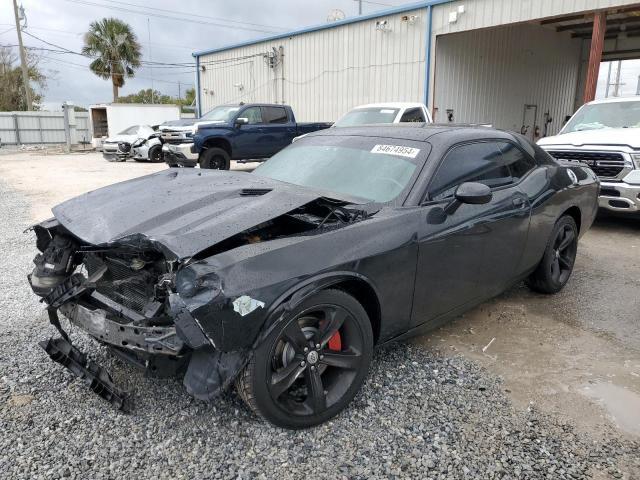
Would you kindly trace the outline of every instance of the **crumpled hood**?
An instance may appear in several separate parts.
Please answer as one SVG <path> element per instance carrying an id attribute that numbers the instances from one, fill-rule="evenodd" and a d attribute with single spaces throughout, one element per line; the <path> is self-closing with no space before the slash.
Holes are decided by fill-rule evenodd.
<path id="1" fill-rule="evenodd" d="M 151 243 L 159 245 L 179 259 L 190 257 L 219 242 L 247 229 L 291 211 L 323 196 L 323 193 L 248 173 L 193 169 L 168 169 L 158 173 L 134 179 L 89 192 L 62 203 L 52 209 L 57 220 L 76 237 L 92 245 L 126 244 L 131 246 Z M 247 189 L 270 190 L 266 193 L 252 192 Z"/>
<path id="2" fill-rule="evenodd" d="M 575 146 L 604 145 L 627 146 L 636 149 L 640 149 L 640 128 L 611 129 L 588 130 L 574 132 L 543 138 L 538 141 L 539 145 L 544 147 L 555 146 Z"/>
<path id="3" fill-rule="evenodd" d="M 104 143 L 112 143 L 125 142 L 132 143 L 136 141 L 140 137 L 136 135 L 115 135 L 104 140 Z"/>

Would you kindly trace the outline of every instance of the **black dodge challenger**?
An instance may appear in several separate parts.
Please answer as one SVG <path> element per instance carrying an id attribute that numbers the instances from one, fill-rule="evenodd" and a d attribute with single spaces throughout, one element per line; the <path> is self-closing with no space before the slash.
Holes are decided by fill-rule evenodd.
<path id="1" fill-rule="evenodd" d="M 308 135 L 271 158 L 252 173 L 174 168 L 93 191 L 54 207 L 54 218 L 34 226 L 39 252 L 29 280 L 34 292 L 43 298 L 51 322 L 61 335 L 40 343 L 50 356 L 84 380 L 92 390 L 125 411 L 131 409 L 131 395 L 117 388 L 108 373 L 71 343 L 60 315 L 121 357 L 155 375 L 180 375 L 189 394 L 208 401 L 233 384 L 250 408 L 275 425 L 299 429 L 322 423 L 344 409 L 365 381 L 375 345 L 428 331 L 523 280 L 535 291 L 550 294 L 562 290 L 572 272 L 579 238 L 590 226 L 596 213 L 599 184 L 593 172 L 580 164 L 561 164 L 521 136 L 485 127 L 410 125 L 330 129 Z"/>

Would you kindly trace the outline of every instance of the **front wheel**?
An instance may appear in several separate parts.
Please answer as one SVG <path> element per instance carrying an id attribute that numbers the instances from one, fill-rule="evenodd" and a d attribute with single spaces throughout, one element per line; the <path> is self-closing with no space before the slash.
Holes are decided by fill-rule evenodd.
<path id="1" fill-rule="evenodd" d="M 200 168 L 207 169 L 211 169 L 230 170 L 230 156 L 225 150 L 218 148 L 208 148 L 201 153 L 199 160 Z"/>
<path id="2" fill-rule="evenodd" d="M 162 146 L 160 145 L 155 145 L 149 149 L 148 156 L 150 162 L 155 163 L 159 163 L 163 161 L 163 157 Z"/>
<path id="3" fill-rule="evenodd" d="M 366 377 L 372 357 L 373 337 L 370 321 L 362 305 L 351 296 L 341 290 L 325 290 L 313 295 L 302 302 L 275 328 L 255 351 L 249 363 L 237 380 L 237 390 L 247 405 L 258 414 L 277 426 L 294 429 L 310 427 L 324 422 L 336 415 L 348 405 L 361 387 Z"/>
<path id="4" fill-rule="evenodd" d="M 551 294 L 559 292 L 565 285 L 571 276 L 577 252 L 578 232 L 575 220 L 570 215 L 564 215 L 557 221 L 546 247 L 543 257 L 535 271 L 530 275 L 526 282 L 531 289 L 540 293 Z"/>

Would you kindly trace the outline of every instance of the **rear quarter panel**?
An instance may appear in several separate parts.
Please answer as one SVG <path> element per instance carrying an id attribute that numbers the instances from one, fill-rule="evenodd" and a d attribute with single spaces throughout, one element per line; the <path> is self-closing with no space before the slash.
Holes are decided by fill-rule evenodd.
<path id="1" fill-rule="evenodd" d="M 520 270 L 525 273 L 534 268 L 540 261 L 555 223 L 564 213 L 573 208 L 577 208 L 580 212 L 579 233 L 581 237 L 590 227 L 597 212 L 597 200 L 599 188 L 599 182 L 593 173 L 589 169 L 578 166 L 567 167 L 557 164 L 551 164 L 542 168 L 538 168 L 522 181 L 520 187 L 524 194 L 528 197 L 532 211 L 529 232 Z"/>

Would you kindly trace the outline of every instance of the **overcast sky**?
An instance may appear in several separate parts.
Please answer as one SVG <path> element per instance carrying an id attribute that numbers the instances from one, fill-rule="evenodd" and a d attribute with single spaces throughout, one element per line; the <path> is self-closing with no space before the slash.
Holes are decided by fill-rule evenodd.
<path id="1" fill-rule="evenodd" d="M 341 9 L 348 17 L 357 16 L 358 3 L 354 0 L 318 0 L 312 1 L 290 0 L 208 0 L 156 0 L 149 2 L 142 0 L 22 0 L 26 13 L 28 24 L 26 31 L 46 41 L 79 52 L 83 42 L 82 34 L 86 32 L 91 21 L 109 16 L 116 17 L 130 24 L 143 47 L 144 59 L 156 62 L 193 62 L 192 51 L 212 48 L 325 22 L 331 9 Z M 74 55 L 40 52 L 42 56 L 40 65 L 49 78 L 45 98 L 45 107 L 52 108 L 67 99 L 81 105 L 112 101 L 111 82 L 97 77 L 88 70 L 89 59 Z M 179 82 L 183 91 L 195 83 L 192 68 L 157 68 L 142 67 L 133 79 L 127 79 L 120 95 L 126 95 L 152 86 L 163 93 L 177 96 Z M 0 11 L 0 44 L 17 44 L 13 13 L 10 0 L 3 0 L 3 7 Z M 624 63 L 622 74 L 622 95 L 634 94 L 640 72 L 640 60 Z M 374 0 L 363 3 L 363 12 L 367 13 L 415 1 L 411 0 Z M 25 46 L 53 48 L 27 35 L 22 35 Z M 598 91 L 600 96 L 604 95 L 606 68 L 602 68 Z"/>
<path id="2" fill-rule="evenodd" d="M 155 0 L 151 2 L 143 0 L 18 0 L 23 2 L 28 22 L 27 31 L 51 43 L 76 51 L 82 48 L 83 36 L 92 21 L 110 16 L 119 18 L 130 24 L 143 47 L 144 59 L 156 62 L 193 62 L 192 51 L 217 47 L 326 22 L 327 16 L 332 9 L 341 9 L 348 17 L 357 15 L 358 5 L 355 0 L 318 0 L 312 1 L 290 0 L 238 0 Z M 88 71 L 89 60 L 80 56 L 42 52 L 41 66 L 50 78 L 44 95 L 47 108 L 68 99 L 82 105 L 112 101 L 111 82 L 97 77 Z M 128 79 L 120 94 L 125 95 L 150 87 L 152 77 L 155 89 L 177 97 L 179 81 L 183 92 L 194 84 L 194 73 L 188 68 L 144 68 L 138 70 L 134 79 Z M 10 0 L 3 0 L 3 6 L 0 10 L 0 44 L 17 44 L 13 13 Z M 371 2 L 363 2 L 363 14 L 407 3 L 415 3 L 415 0 L 376 0 Z M 52 48 L 33 38 L 23 34 L 25 46 Z M 150 15 L 133 11 L 155 13 Z M 180 16 L 186 21 L 177 21 Z"/>

